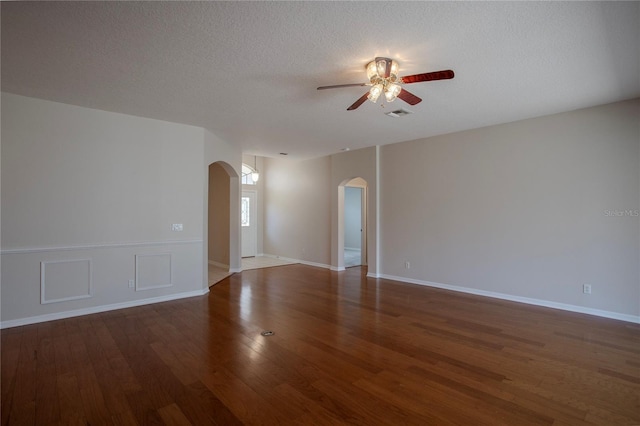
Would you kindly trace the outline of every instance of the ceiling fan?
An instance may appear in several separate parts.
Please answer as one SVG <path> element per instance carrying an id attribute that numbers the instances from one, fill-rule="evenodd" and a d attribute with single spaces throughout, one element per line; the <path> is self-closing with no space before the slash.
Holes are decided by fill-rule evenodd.
<path id="1" fill-rule="evenodd" d="M 415 105 L 423 100 L 401 87 L 402 84 L 406 84 L 438 80 L 451 79 L 455 76 L 453 70 L 445 70 L 399 77 L 398 74 L 399 66 L 397 62 L 389 58 L 381 57 L 377 57 L 366 66 L 367 77 L 370 82 L 325 86 L 318 87 L 317 90 L 350 87 L 371 86 L 371 89 L 350 106 L 346 109 L 350 111 L 356 109 L 368 99 L 375 103 L 381 94 L 384 94 L 387 102 L 391 102 L 397 98 L 399 98 L 411 105 Z"/>

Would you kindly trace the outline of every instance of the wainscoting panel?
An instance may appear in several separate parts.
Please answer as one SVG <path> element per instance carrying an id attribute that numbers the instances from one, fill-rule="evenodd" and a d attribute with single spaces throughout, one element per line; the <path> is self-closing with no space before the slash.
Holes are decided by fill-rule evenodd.
<path id="1" fill-rule="evenodd" d="M 153 289 L 169 287 L 173 285 L 172 280 L 172 257 L 171 253 L 155 253 L 151 254 L 135 254 L 135 287 L 136 291 L 148 290 Z"/>
<path id="2" fill-rule="evenodd" d="M 205 267 L 202 240 L 161 241 L 87 244 L 81 247 L 33 247 L 3 249 L 0 253 L 2 287 L 0 301 L 0 328 L 10 327 L 114 309 L 203 294 L 209 291 L 204 273 Z"/>
<path id="3" fill-rule="evenodd" d="M 92 297 L 92 266 L 91 259 L 76 259 L 72 260 L 41 261 L 41 304 L 61 302 Z"/>

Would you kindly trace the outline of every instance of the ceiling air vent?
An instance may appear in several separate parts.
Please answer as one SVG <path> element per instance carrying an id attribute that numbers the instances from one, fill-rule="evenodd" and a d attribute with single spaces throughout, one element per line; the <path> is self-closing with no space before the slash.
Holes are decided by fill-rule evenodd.
<path id="1" fill-rule="evenodd" d="M 407 110 L 403 108 L 397 110 L 386 113 L 385 114 L 385 115 L 396 118 L 408 115 L 414 113 L 411 111 Z"/>

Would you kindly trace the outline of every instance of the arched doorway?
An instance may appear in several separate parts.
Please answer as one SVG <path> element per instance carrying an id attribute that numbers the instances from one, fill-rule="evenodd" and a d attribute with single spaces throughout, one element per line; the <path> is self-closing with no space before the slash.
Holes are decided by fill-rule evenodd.
<path id="1" fill-rule="evenodd" d="M 207 282 L 209 286 L 220 277 L 219 271 L 225 271 L 227 275 L 231 273 L 240 271 L 239 234 L 239 180 L 237 172 L 227 163 L 219 161 L 208 166 L 207 219 L 206 245 L 207 251 Z M 215 276 L 211 276 L 213 266 L 215 270 Z"/>
<path id="2" fill-rule="evenodd" d="M 344 180 L 340 185 L 338 189 L 339 202 L 338 203 L 339 208 L 338 229 L 339 236 L 338 240 L 339 270 L 349 267 L 356 266 L 366 266 L 368 253 L 367 246 L 367 181 L 360 177 Z"/>

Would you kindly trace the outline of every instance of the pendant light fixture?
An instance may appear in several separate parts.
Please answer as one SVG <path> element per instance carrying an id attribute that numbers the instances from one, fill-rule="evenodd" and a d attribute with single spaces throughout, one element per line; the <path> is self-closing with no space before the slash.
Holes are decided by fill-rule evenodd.
<path id="1" fill-rule="evenodd" d="M 251 174 L 252 180 L 254 183 L 258 181 L 260 176 L 258 171 L 257 168 L 257 156 L 254 155 L 254 166 L 253 170 Z"/>

